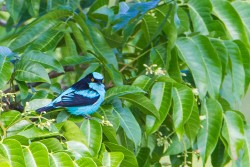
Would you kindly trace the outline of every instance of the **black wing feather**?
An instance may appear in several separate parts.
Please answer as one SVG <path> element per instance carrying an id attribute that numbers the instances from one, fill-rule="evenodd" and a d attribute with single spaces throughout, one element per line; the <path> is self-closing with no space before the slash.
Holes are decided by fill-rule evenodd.
<path id="1" fill-rule="evenodd" d="M 53 104 L 53 106 L 58 107 L 58 106 L 63 107 L 70 107 L 83 106 L 92 105 L 99 99 L 100 95 L 94 96 L 96 97 L 90 97 L 92 98 L 75 93 L 77 92 L 72 92 L 70 93 L 65 95 L 61 97 L 61 101 L 58 102 Z M 94 90 L 91 91 L 95 91 L 97 94 L 99 93 Z"/>

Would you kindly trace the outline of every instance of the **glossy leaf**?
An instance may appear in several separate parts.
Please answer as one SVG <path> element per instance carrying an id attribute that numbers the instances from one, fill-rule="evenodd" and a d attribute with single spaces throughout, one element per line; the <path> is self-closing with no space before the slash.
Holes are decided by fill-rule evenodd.
<path id="1" fill-rule="evenodd" d="M 203 35 L 208 35 L 209 33 L 209 31 L 207 23 L 210 19 L 209 19 L 212 7 L 211 3 L 208 1 L 207 0 L 203 1 L 194 0 L 190 0 L 188 3 L 189 8 L 190 12 L 191 20 L 192 18 L 193 22 L 194 31 L 197 32 L 201 33 Z"/>
<path id="2" fill-rule="evenodd" d="M 37 38 L 43 33 L 47 31 L 51 28 L 57 25 L 58 23 L 57 21 L 53 20 L 42 20 L 32 26 L 31 26 L 21 33 L 18 38 L 11 43 L 10 48 L 13 50 L 21 49 L 22 48 L 33 41 Z"/>
<path id="3" fill-rule="evenodd" d="M 140 88 L 135 86 L 123 85 L 124 86 L 119 86 L 111 88 L 112 89 L 107 90 L 105 97 L 105 101 L 107 101 L 107 102 L 115 98 L 116 97 L 117 97 L 128 94 L 141 93 L 146 93 Z"/>
<path id="4" fill-rule="evenodd" d="M 228 33 L 230 34 L 230 38 L 235 39 L 241 39 L 244 43 L 248 43 L 248 40 L 246 32 L 243 25 L 242 20 L 239 15 L 232 6 L 229 2 L 225 1 L 220 1 L 212 0 L 213 8 L 213 10 L 216 16 L 224 23 Z"/>
<path id="5" fill-rule="evenodd" d="M 224 82 L 222 88 L 222 93 L 221 91 L 222 97 L 223 97 L 228 100 L 233 108 L 237 108 L 237 105 L 235 105 L 241 98 L 242 97 L 244 93 L 245 75 L 243 64 L 240 51 L 237 45 L 233 42 L 229 41 L 224 41 L 225 45 L 229 53 L 229 58 L 231 62 L 232 65 L 227 68 L 227 74 L 225 77 Z"/>
<path id="6" fill-rule="evenodd" d="M 207 86 L 208 80 L 207 75 L 206 71 L 207 71 L 202 58 L 200 55 L 201 55 L 201 50 L 200 52 L 199 48 L 191 38 L 178 38 L 176 42 L 176 46 L 177 48 L 180 53 L 181 58 L 183 59 L 190 69 L 192 73 L 195 83 L 199 91 L 199 95 L 201 99 L 206 95 L 208 88 L 208 84 Z"/>
<path id="7" fill-rule="evenodd" d="M 216 100 L 212 99 L 207 99 L 209 100 L 204 101 L 202 105 L 201 114 L 204 118 L 204 119 L 201 123 L 202 127 L 199 131 L 197 141 L 198 139 L 198 148 L 203 161 L 204 166 L 206 162 L 208 157 L 212 152 L 215 148 L 220 134 L 222 123 L 223 115 L 223 110 L 221 106 Z"/>
<path id="8" fill-rule="evenodd" d="M 39 64 L 30 62 L 22 62 L 18 63 L 17 67 L 15 72 L 16 76 L 15 78 L 20 81 L 35 82 L 46 82 L 50 83 L 50 80 L 48 75 L 44 67 Z"/>
<path id="9" fill-rule="evenodd" d="M 187 120 L 185 125 L 184 126 L 186 135 L 190 141 L 192 145 L 196 139 L 198 132 L 200 128 L 200 123 L 199 112 L 198 107 L 195 101 L 194 102 L 193 109 L 191 114 L 188 120 Z"/>
<path id="10" fill-rule="evenodd" d="M 153 84 L 154 84 L 154 80 L 149 77 L 145 75 L 140 75 L 142 76 L 137 77 L 134 81 L 132 85 L 135 86 L 139 87 L 145 91 L 148 91 Z"/>
<path id="11" fill-rule="evenodd" d="M 186 123 L 190 116 L 192 112 L 194 101 L 194 97 L 191 89 L 185 86 L 180 84 L 175 84 L 177 85 L 174 85 L 172 93 L 173 103 L 173 121 L 176 132 L 179 138 L 181 139 L 184 133 L 184 124 Z"/>
<path id="12" fill-rule="evenodd" d="M 66 167 L 74 167 L 73 161 L 72 160 L 69 155 L 63 152 L 57 152 L 59 153 L 50 154 L 50 166 L 53 167 L 65 166 Z"/>
<path id="13" fill-rule="evenodd" d="M 33 139 L 40 138 L 51 137 L 60 136 L 60 132 L 59 134 L 58 131 L 54 131 L 50 132 L 50 131 L 46 129 L 42 129 L 44 130 L 38 128 L 34 126 L 33 126 L 28 129 L 23 130 L 25 131 L 21 131 L 17 134 L 19 135 L 27 137 L 25 138 Z"/>
<path id="14" fill-rule="evenodd" d="M 158 130 L 158 129 L 166 118 L 168 114 L 170 106 L 171 106 L 172 94 L 172 83 L 166 83 L 158 82 L 160 83 L 156 83 L 151 90 L 151 99 L 154 104 L 158 110 L 160 116 L 158 121 L 155 117 L 153 117 L 148 115 L 146 118 L 146 130 L 147 134 L 149 134 L 153 133 Z"/>
<path id="15" fill-rule="evenodd" d="M 124 154 L 124 158 L 120 166 L 123 167 L 128 167 L 126 166 L 134 167 L 138 167 L 138 165 L 135 155 L 133 153 L 122 146 L 115 144 L 107 142 L 103 143 L 105 144 L 105 146 L 113 152 L 122 152 Z"/>
<path id="16" fill-rule="evenodd" d="M 22 58 L 22 61 L 31 61 L 37 63 L 39 63 L 45 66 L 45 67 L 49 67 L 56 70 L 56 71 L 60 72 L 64 72 L 63 68 L 59 62 L 51 55 L 48 55 L 44 53 L 37 51 L 33 50 L 31 51 L 30 51 L 24 54 Z"/>
<path id="17" fill-rule="evenodd" d="M 113 104 L 114 106 L 114 113 L 120 120 L 120 124 L 128 138 L 133 141 L 136 147 L 139 146 L 139 145 L 141 141 L 141 129 L 138 123 L 135 118 L 131 112 L 128 108 L 124 108 L 122 107 L 120 102 L 118 101 L 117 101 Z"/>
<path id="18" fill-rule="evenodd" d="M 14 69 L 14 67 L 12 63 L 8 60 L 8 56 L 9 57 L 13 54 L 11 50 L 10 49 L 6 47 L 0 46 L 0 89 L 2 89 L 7 83 L 10 79 L 13 71 Z"/>
<path id="19" fill-rule="evenodd" d="M 67 146 L 67 150 L 71 152 L 77 160 L 78 159 L 79 159 L 84 156 L 91 157 L 91 154 L 89 149 L 86 145 L 81 142 L 73 141 L 68 141 L 66 142 Z"/>
<path id="20" fill-rule="evenodd" d="M 64 134 L 63 134 L 65 138 L 69 141 L 77 141 L 81 142 L 85 144 L 87 144 L 86 142 L 88 141 L 84 140 L 84 136 L 81 130 L 74 122 L 70 121 L 66 121 L 66 123 L 65 121 L 62 128 L 64 132 Z"/>
<path id="21" fill-rule="evenodd" d="M 21 16 L 22 8 L 24 4 L 24 0 L 21 0 L 17 2 L 15 2 L 11 0 L 6 0 L 6 7 L 7 9 L 14 21 L 16 23 L 18 22 Z"/>
<path id="22" fill-rule="evenodd" d="M 100 123 L 94 120 L 84 120 L 82 124 L 81 125 L 80 130 L 82 131 L 83 135 L 83 139 L 84 141 L 90 149 L 93 156 L 97 155 L 100 149 L 102 140 L 102 129 Z"/>
<path id="23" fill-rule="evenodd" d="M 27 167 L 42 167 L 49 166 L 49 154 L 47 149 L 42 143 L 38 142 L 34 142 L 28 147 L 24 149 L 24 153 L 25 161 Z"/>
<path id="24" fill-rule="evenodd" d="M 13 110 L 12 111 L 8 111 L 1 113 L 0 118 L 2 126 L 6 127 L 4 128 L 9 128 L 11 126 L 18 120 L 22 117 L 21 116 L 20 112 Z"/>
<path id="25" fill-rule="evenodd" d="M 224 115 L 224 122 L 222 131 L 222 135 L 225 139 L 227 142 L 228 146 L 227 146 L 230 157 L 231 155 L 232 160 L 237 160 L 239 157 L 244 145 L 244 126 L 243 121 L 240 115 L 233 111 L 226 111 L 226 112 Z"/>
<path id="26" fill-rule="evenodd" d="M 221 84 L 222 72 L 222 67 L 217 54 L 209 40 L 209 39 L 204 36 L 197 36 L 193 38 L 192 38 L 198 47 L 201 53 L 204 65 L 204 66 L 206 69 L 207 76 L 208 82 L 208 91 L 209 95 L 213 98 L 218 97 Z"/>
<path id="27" fill-rule="evenodd" d="M 11 139 L 5 139 L 0 145 L 0 154 L 3 158 L 4 157 L 6 163 L 10 164 L 10 166 L 23 167 L 25 167 L 25 163 L 23 154 L 21 145 L 17 140 Z"/>
<path id="28" fill-rule="evenodd" d="M 92 158 L 86 157 L 82 157 L 82 158 L 77 160 L 76 162 L 79 167 L 89 167 L 87 166 L 92 167 L 97 167 L 97 165 L 93 160 Z"/>
<path id="29" fill-rule="evenodd" d="M 119 167 L 124 157 L 123 153 L 119 152 L 105 152 L 103 156 L 103 160 L 102 158 L 103 163 L 101 163 L 105 166 L 114 167 Z"/>
<path id="30" fill-rule="evenodd" d="M 158 120 L 159 118 L 159 113 L 158 111 L 151 101 L 146 96 L 138 95 L 126 94 L 128 95 L 124 95 L 119 98 L 126 100 L 130 102 L 140 109 L 144 114 L 151 115 L 155 116 Z"/>
<path id="31" fill-rule="evenodd" d="M 42 51 L 53 50 L 57 45 L 59 43 L 63 36 L 63 32 L 56 30 L 52 29 L 42 33 L 39 37 L 32 42 L 33 43 L 29 45 L 28 50 L 38 50 Z"/>

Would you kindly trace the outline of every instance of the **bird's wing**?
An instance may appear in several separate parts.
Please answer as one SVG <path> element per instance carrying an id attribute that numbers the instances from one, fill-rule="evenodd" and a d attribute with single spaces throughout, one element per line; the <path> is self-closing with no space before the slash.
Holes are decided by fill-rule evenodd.
<path id="1" fill-rule="evenodd" d="M 80 90 L 69 89 L 67 90 L 59 96 L 59 97 L 53 104 L 53 106 L 58 107 L 66 107 L 81 106 L 85 106 L 94 104 L 99 98 L 100 96 L 98 92 L 92 89 Z"/>

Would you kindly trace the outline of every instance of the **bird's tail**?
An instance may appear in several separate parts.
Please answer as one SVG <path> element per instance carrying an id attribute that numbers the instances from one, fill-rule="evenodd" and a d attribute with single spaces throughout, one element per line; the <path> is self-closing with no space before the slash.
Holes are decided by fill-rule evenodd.
<path id="1" fill-rule="evenodd" d="M 47 112 L 48 111 L 54 109 L 54 106 L 47 106 L 40 108 L 36 110 L 36 112 L 41 113 L 43 111 Z"/>

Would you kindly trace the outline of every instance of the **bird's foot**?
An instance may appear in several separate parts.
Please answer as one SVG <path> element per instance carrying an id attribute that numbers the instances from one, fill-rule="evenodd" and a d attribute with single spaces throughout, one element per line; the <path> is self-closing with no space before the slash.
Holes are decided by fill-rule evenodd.
<path id="1" fill-rule="evenodd" d="M 86 114 L 83 115 L 84 118 L 89 120 L 93 118 L 92 117 Z"/>

